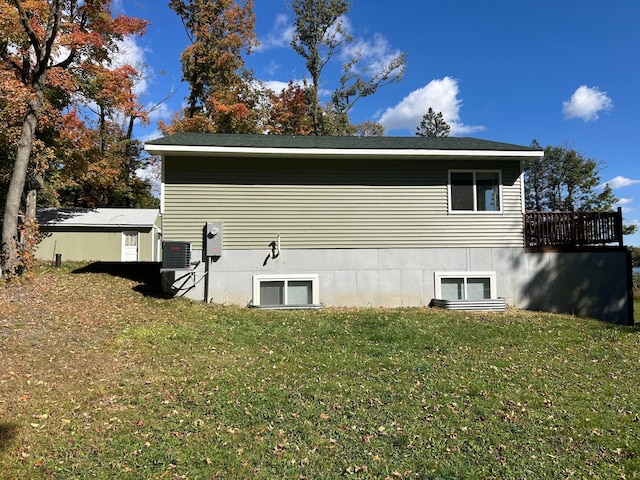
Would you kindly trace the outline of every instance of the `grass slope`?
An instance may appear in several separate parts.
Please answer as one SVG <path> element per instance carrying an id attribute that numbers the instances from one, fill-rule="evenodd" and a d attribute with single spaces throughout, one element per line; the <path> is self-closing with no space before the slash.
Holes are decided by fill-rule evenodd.
<path id="1" fill-rule="evenodd" d="M 324 478 L 640 478 L 640 395 L 638 379 L 640 343 L 637 329 L 568 316 L 513 311 L 503 314 L 446 312 L 432 309 L 284 311 L 262 311 L 214 306 L 155 296 L 137 280 L 72 265 L 56 270 L 42 267 L 33 280 L 8 284 L 0 289 L 0 470 L 5 478 Z"/>

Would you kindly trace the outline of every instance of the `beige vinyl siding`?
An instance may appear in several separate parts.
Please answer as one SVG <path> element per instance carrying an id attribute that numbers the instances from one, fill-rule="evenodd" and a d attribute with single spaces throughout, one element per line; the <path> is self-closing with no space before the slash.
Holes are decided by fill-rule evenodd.
<path id="1" fill-rule="evenodd" d="M 163 239 L 191 241 L 194 249 L 201 248 L 202 227 L 206 221 L 224 221 L 223 249 L 241 249 L 266 248 L 280 233 L 283 248 L 410 248 L 474 246 L 522 246 L 522 216 L 519 159 L 494 161 L 410 159 L 277 160 L 176 157 L 165 159 Z M 448 173 L 449 169 L 502 170 L 502 211 L 498 213 L 449 213 L 448 208 Z"/>
<path id="2" fill-rule="evenodd" d="M 61 254 L 64 261 L 110 261 L 121 262 L 122 256 L 123 230 L 103 228 L 85 228 L 60 227 L 53 229 L 45 226 L 41 228 L 43 237 L 36 250 L 36 258 L 43 260 L 54 260 L 56 254 Z M 138 231 L 138 261 L 155 261 L 158 255 L 154 251 L 158 247 L 152 244 L 155 240 L 156 236 L 153 230 Z M 124 230 L 133 232 L 135 230 Z"/>
<path id="3" fill-rule="evenodd" d="M 56 254 L 60 254 L 63 261 L 121 261 L 122 231 L 97 231 L 93 229 L 53 230 L 43 229 L 43 239 L 38 246 L 36 252 L 36 258 L 43 260 L 53 260 Z"/>

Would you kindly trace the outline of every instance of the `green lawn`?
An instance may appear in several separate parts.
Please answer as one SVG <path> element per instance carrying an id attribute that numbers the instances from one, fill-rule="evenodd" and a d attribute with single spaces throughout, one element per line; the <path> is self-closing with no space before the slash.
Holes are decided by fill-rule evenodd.
<path id="1" fill-rule="evenodd" d="M 640 478 L 640 343 L 639 330 L 576 317 L 516 311 L 505 313 L 459 313 L 428 309 L 370 310 L 264 311 L 214 306 L 154 296 L 137 281 L 98 272 L 73 273 L 74 265 L 55 270 L 42 266 L 33 280 L 9 284 L 0 289 L 0 469 L 4 478 L 246 478 L 250 479 L 413 478 L 594 478 Z"/>

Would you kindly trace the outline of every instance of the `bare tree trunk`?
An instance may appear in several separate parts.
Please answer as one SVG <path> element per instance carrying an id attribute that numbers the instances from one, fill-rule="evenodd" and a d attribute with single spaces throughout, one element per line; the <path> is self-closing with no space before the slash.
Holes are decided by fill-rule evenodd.
<path id="1" fill-rule="evenodd" d="M 29 109 L 23 123 L 8 191 L 6 196 L 2 229 L 2 252 L 0 256 L 0 274 L 14 273 L 19 264 L 18 251 L 18 222 L 21 202 L 24 189 L 32 146 L 36 131 L 38 113 L 41 105 L 42 93 L 41 91 L 30 103 Z"/>
<path id="2" fill-rule="evenodd" d="M 32 189 L 27 192 L 25 207 L 25 220 L 30 221 L 35 220 L 37 211 L 37 189 Z"/>

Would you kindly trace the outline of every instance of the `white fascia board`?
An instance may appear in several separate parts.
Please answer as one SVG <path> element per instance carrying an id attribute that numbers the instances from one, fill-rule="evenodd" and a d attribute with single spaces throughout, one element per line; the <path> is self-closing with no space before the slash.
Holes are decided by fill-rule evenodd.
<path id="1" fill-rule="evenodd" d="M 140 229 L 152 229 L 155 225 L 147 224 L 120 224 L 98 223 L 69 223 L 57 222 L 55 223 L 45 223 L 40 225 L 41 228 L 72 228 L 76 227 L 81 228 L 104 228 L 127 229 L 139 230 Z"/>
<path id="2" fill-rule="evenodd" d="M 468 157 L 540 157 L 545 153 L 541 151 L 464 150 L 431 150 L 409 149 L 330 149 L 308 148 L 271 148 L 200 146 L 168 145 L 145 145 L 145 150 L 152 154 L 159 155 L 173 154 L 211 156 L 254 156 L 258 157 L 273 156 L 332 157 L 339 157 L 348 156 L 352 157 L 361 156 L 370 157 L 374 156 L 385 157 L 393 156 L 414 157 L 441 157 L 445 156 Z"/>

